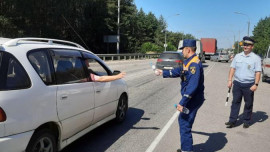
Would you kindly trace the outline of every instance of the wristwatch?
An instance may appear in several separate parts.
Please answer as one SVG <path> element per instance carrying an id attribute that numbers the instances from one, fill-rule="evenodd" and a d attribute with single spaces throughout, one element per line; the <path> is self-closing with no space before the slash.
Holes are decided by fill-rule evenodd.
<path id="1" fill-rule="evenodd" d="M 256 86 L 258 86 L 258 83 L 255 83 Z"/>

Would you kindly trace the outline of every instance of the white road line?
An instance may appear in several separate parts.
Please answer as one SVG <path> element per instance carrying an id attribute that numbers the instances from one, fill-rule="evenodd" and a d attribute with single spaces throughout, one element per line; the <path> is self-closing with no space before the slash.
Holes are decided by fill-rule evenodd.
<path id="1" fill-rule="evenodd" d="M 165 134 L 175 120 L 179 114 L 180 112 L 178 111 L 177 110 L 174 114 L 162 130 L 159 134 L 151 144 L 146 151 L 147 152 L 152 152 L 155 148 L 156 146 Z"/>
<path id="2" fill-rule="evenodd" d="M 177 111 L 174 114 L 164 127 L 158 135 L 151 144 L 145 152 L 153 152 L 153 151 L 156 147 L 157 145 L 163 137 L 172 124 L 175 120 L 179 114 L 181 112 Z M 212 65 L 210 69 L 205 73 L 205 75 L 206 77 L 213 68 L 216 64 L 215 62 L 214 65 Z"/>
<path id="3" fill-rule="evenodd" d="M 216 64 L 215 62 L 214 65 L 212 65 L 210 69 L 205 73 L 205 76 L 209 75 L 208 74 L 213 68 Z"/>

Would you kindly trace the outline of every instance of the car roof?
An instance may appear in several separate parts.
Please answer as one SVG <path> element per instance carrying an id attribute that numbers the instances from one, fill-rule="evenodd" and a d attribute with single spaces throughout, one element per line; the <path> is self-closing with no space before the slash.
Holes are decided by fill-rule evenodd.
<path id="1" fill-rule="evenodd" d="M 44 48 L 59 48 L 72 49 L 76 49 L 89 52 L 92 53 L 92 52 L 87 50 L 80 45 L 76 43 L 68 41 L 56 39 L 44 38 L 36 38 L 32 37 L 26 38 L 15 38 L 17 39 L 3 38 L 1 36 L 0 41 L 0 50 L 5 51 L 16 53 L 24 53 L 28 51 L 33 49 Z M 18 52 L 18 48 L 20 48 L 20 52 Z"/>
<path id="2" fill-rule="evenodd" d="M 6 38 L 0 37 L 0 45 L 1 45 L 10 40 L 12 40 L 10 38 Z"/>
<path id="3" fill-rule="evenodd" d="M 174 53 L 179 54 L 181 52 L 173 51 L 165 51 L 161 53 Z"/>

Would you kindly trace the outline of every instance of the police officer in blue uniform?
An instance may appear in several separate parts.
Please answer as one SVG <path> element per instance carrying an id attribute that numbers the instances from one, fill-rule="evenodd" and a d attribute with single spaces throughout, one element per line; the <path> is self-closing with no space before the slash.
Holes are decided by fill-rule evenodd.
<path id="1" fill-rule="evenodd" d="M 254 97 L 254 93 L 256 90 L 258 86 L 260 80 L 261 74 L 261 60 L 259 56 L 252 52 L 252 50 L 254 46 L 254 40 L 247 36 L 243 38 L 244 45 L 243 49 L 244 51 L 236 55 L 231 64 L 231 66 L 228 79 L 228 87 L 231 88 L 233 82 L 233 98 L 229 120 L 229 121 L 224 124 L 227 125 L 227 128 L 231 128 L 235 127 L 235 124 L 238 118 L 239 113 L 241 105 L 242 97 L 244 97 L 245 104 L 244 108 L 243 117 L 243 128 L 248 128 L 250 125 L 251 118 L 253 106 Z M 234 75 L 234 80 L 232 83 L 232 79 Z"/>
<path id="2" fill-rule="evenodd" d="M 191 132 L 192 126 L 194 122 L 196 114 L 198 110 L 204 102 L 204 79 L 203 66 L 195 52 L 196 50 L 196 40 L 186 39 L 183 42 L 183 46 L 179 49 L 182 49 L 182 53 L 185 59 L 182 67 L 171 69 L 173 70 L 160 70 L 158 71 L 161 76 L 162 74 L 164 78 L 170 78 L 181 77 L 181 92 L 182 98 L 177 106 L 177 110 L 181 112 L 178 119 L 180 131 L 181 143 L 181 149 L 178 149 L 177 152 L 186 152 L 193 151 L 193 141 Z M 183 107 L 189 109 L 189 113 L 187 114 L 183 112 Z"/>

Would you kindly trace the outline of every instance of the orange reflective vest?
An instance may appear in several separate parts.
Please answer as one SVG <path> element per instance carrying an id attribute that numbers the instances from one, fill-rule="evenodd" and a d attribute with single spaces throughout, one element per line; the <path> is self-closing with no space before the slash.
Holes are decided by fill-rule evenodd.
<path id="1" fill-rule="evenodd" d="M 188 69 L 191 63 L 195 63 L 194 62 L 198 64 L 200 61 L 199 57 L 198 56 L 194 56 L 188 63 L 187 65 L 183 64 L 183 69 L 184 71 L 188 71 Z"/>

